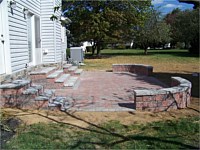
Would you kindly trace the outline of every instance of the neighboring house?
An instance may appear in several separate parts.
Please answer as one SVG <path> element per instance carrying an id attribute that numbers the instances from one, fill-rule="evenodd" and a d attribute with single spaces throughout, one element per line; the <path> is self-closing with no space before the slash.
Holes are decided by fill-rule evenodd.
<path id="1" fill-rule="evenodd" d="M 67 40 L 65 28 L 61 26 L 60 22 L 59 20 L 53 21 L 50 20 L 51 15 L 54 14 L 54 6 L 61 6 L 61 0 L 0 0 L 0 76 L 3 75 L 15 73 L 25 69 L 26 65 L 34 66 L 40 64 L 48 63 L 61 62 L 65 56 L 67 45 Z M 62 11 L 57 11 L 55 15 L 60 16 Z"/>

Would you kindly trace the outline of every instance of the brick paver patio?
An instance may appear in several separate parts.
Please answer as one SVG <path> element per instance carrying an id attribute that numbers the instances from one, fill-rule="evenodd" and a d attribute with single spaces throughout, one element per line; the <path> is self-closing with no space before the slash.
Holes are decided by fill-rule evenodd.
<path id="1" fill-rule="evenodd" d="M 135 106 L 133 98 L 133 89 L 159 89 L 167 86 L 158 80 L 152 77 L 144 76 L 140 76 L 135 74 L 127 73 L 100 72 L 88 72 L 84 71 L 84 73 L 80 76 L 80 80 L 77 86 L 73 89 L 56 89 L 56 95 L 62 96 L 66 96 L 73 105 L 68 110 L 83 111 L 134 111 Z"/>

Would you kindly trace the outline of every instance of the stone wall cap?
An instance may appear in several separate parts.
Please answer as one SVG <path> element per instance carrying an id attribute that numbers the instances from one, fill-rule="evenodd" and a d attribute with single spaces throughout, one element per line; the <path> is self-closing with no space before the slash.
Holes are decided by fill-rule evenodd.
<path id="1" fill-rule="evenodd" d="M 171 77 L 172 80 L 175 80 L 179 82 L 180 83 L 179 86 L 183 86 L 190 87 L 191 89 L 192 85 L 191 82 L 181 77 Z"/>
<path id="2" fill-rule="evenodd" d="M 8 83 L 0 85 L 0 89 L 13 89 L 20 88 L 28 84 L 30 84 L 31 81 L 29 80 L 25 80 L 21 79 L 23 80 L 15 80 L 11 83 Z"/>
<path id="3" fill-rule="evenodd" d="M 146 89 L 148 90 L 134 90 L 136 96 L 148 96 L 162 94 L 167 94 L 167 91 L 163 90 L 154 90 L 148 89 L 150 90 Z"/>
<path id="4" fill-rule="evenodd" d="M 173 93 L 183 92 L 187 90 L 187 87 L 173 87 L 171 88 L 166 88 L 155 90 L 148 89 L 146 90 L 134 90 L 135 95 L 138 96 L 148 96 L 157 95 L 161 95 L 170 93 L 175 94 Z"/>

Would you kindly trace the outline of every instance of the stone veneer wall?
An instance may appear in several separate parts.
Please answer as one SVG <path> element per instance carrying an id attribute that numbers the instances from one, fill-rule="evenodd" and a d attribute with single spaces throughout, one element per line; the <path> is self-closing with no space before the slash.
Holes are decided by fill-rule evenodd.
<path id="1" fill-rule="evenodd" d="M 191 90 L 192 85 L 191 84 L 189 81 L 180 77 L 172 77 L 172 83 L 171 83 L 173 87 L 169 88 L 165 88 L 157 90 L 134 90 L 134 100 L 136 104 L 136 110 L 141 110 L 154 111 L 158 112 L 159 111 L 167 111 L 172 109 L 176 109 L 185 108 L 190 104 Z"/>
<path id="2" fill-rule="evenodd" d="M 129 72 L 141 75 L 150 76 L 153 72 L 153 67 L 148 65 L 138 64 L 113 64 L 112 67 L 113 72 Z"/>
<path id="3" fill-rule="evenodd" d="M 36 66 L 32 66 L 25 68 L 22 70 L 11 74 L 1 75 L 0 78 L 0 84 L 1 84 L 13 81 L 14 80 L 23 78 L 27 78 L 28 74 L 32 71 L 34 71 L 43 67 L 51 67 L 53 66 L 58 67 L 62 64 L 60 63 L 51 63 L 47 64 L 41 64 Z"/>

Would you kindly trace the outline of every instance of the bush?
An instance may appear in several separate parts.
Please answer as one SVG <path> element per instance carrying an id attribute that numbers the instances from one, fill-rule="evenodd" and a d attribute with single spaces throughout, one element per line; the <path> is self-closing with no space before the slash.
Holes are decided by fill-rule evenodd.
<path id="1" fill-rule="evenodd" d="M 115 47 L 118 49 L 125 49 L 126 47 L 126 45 L 124 44 L 120 44 Z"/>
<path id="2" fill-rule="evenodd" d="M 66 51 L 67 58 L 68 56 L 70 59 L 70 48 L 67 48 Z"/>

